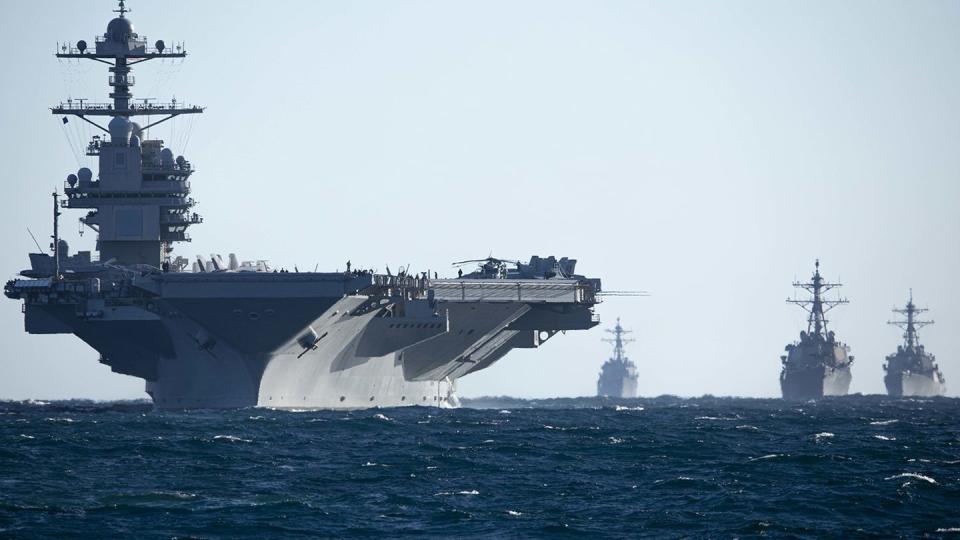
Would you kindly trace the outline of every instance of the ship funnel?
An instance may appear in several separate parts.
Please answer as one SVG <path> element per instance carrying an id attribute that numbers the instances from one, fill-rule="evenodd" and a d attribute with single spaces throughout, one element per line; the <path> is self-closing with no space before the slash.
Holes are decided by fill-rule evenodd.
<path id="1" fill-rule="evenodd" d="M 234 253 L 230 253 L 228 257 L 229 257 L 229 267 L 228 265 L 229 270 L 234 271 L 238 270 L 240 265 L 239 264 L 237 257 Z"/>

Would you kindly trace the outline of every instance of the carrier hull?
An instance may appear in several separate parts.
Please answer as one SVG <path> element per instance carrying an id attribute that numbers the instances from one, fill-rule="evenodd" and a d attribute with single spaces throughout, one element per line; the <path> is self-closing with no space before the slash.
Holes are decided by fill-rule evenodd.
<path id="1" fill-rule="evenodd" d="M 585 285 L 575 280 L 439 280 L 418 282 L 418 288 L 397 287 L 397 279 L 386 276 L 331 274 L 165 274 L 135 278 L 126 292 L 104 299 L 81 287 L 72 294 L 58 294 L 33 286 L 17 291 L 25 298 L 26 330 L 32 333 L 73 333 L 101 353 L 100 361 L 115 371 L 146 379 L 146 391 L 160 409 L 264 407 L 296 409 L 349 409 L 422 405 L 441 407 L 457 407 L 456 379 L 491 365 L 515 348 L 536 348 L 561 331 L 591 328 L 597 323 L 592 311 L 593 300 L 579 295 Z M 69 284 L 61 283 L 49 287 L 62 288 Z"/>

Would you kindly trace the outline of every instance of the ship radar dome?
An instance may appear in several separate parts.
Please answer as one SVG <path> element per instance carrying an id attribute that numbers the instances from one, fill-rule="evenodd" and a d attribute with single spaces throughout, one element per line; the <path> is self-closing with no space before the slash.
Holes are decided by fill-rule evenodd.
<path id="1" fill-rule="evenodd" d="M 161 164 L 163 168 L 168 169 L 173 168 L 174 162 L 174 155 L 171 149 L 165 147 L 160 154 L 161 160 Z"/>
<path id="2" fill-rule="evenodd" d="M 92 179 L 92 172 L 90 168 L 83 167 L 78 170 L 77 175 L 81 183 L 89 183 Z"/>
<path id="3" fill-rule="evenodd" d="M 67 180 L 68 184 L 72 187 L 76 186 L 78 179 L 77 175 L 73 174 L 69 174 L 67 178 Z"/>
<path id="4" fill-rule="evenodd" d="M 143 140 L 143 130 L 140 124 L 136 122 L 131 122 L 132 135 L 137 137 Z"/>
<path id="5" fill-rule="evenodd" d="M 121 116 L 116 116 L 109 122 L 108 127 L 111 137 L 111 142 L 115 144 L 128 145 L 133 129 L 132 123 L 130 122 L 128 118 Z"/>
<path id="6" fill-rule="evenodd" d="M 128 19 L 122 16 L 115 18 L 109 22 L 105 37 L 111 41 L 120 42 L 126 42 L 133 36 L 135 36 L 132 22 Z"/>

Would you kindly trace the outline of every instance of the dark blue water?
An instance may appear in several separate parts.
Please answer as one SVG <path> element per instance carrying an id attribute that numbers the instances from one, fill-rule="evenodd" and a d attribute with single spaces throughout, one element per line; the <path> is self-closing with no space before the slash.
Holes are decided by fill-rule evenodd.
<path id="1" fill-rule="evenodd" d="M 960 529 L 960 399 L 900 400 L 856 396 L 798 405 L 771 400 L 657 398 L 622 403 L 620 409 L 593 399 L 528 402 L 473 403 L 497 408 L 446 411 L 418 408 L 346 412 L 285 412 L 257 409 L 176 413 L 155 412 L 148 404 L 0 403 L 0 537 L 248 537 L 388 536 L 521 537 L 546 535 L 692 537 L 956 536 Z"/>

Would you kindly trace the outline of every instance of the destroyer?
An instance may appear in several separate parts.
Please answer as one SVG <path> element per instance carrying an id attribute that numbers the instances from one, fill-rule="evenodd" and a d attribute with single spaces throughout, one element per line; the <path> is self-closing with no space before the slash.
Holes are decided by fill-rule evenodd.
<path id="1" fill-rule="evenodd" d="M 793 286 L 808 292 L 811 296 L 809 300 L 787 299 L 788 303 L 798 305 L 808 312 L 808 329 L 801 332 L 799 341 L 786 346 L 786 355 L 781 356 L 782 368 L 780 379 L 782 394 L 785 399 L 808 399 L 847 394 L 851 380 L 850 367 L 854 359 L 849 353 L 849 347 L 836 340 L 834 333 L 827 328 L 828 321 L 824 314 L 837 305 L 849 303 L 846 299 L 826 300 L 823 296 L 827 291 L 842 286 L 838 283 L 826 283 L 819 273 L 819 259 L 815 264 L 815 272 L 809 283 L 794 282 Z"/>
<path id="2" fill-rule="evenodd" d="M 610 339 L 604 339 L 605 342 L 612 343 L 614 347 L 613 356 L 602 365 L 597 384 L 597 395 L 603 397 L 636 398 L 638 377 L 636 365 L 624 354 L 624 344 L 635 340 L 622 337 L 632 331 L 623 330 L 618 317 L 616 327 L 605 331 L 615 336 Z"/>
<path id="3" fill-rule="evenodd" d="M 187 229 L 202 222 L 190 197 L 194 165 L 149 135 L 148 129 L 173 117 L 203 113 L 203 107 L 172 103 L 133 103 L 131 67 L 151 60 L 186 57 L 182 44 L 171 47 L 161 40 L 152 45 L 134 29 L 122 0 L 116 16 L 92 44 L 83 41 L 59 46 L 57 58 L 95 61 L 109 65 L 110 103 L 68 101 L 51 109 L 56 116 L 81 118 L 107 133 L 89 143 L 86 154 L 99 160 L 99 175 L 84 167 L 67 177 L 62 202 L 55 192 L 52 254 L 31 253 L 31 268 L 5 285 L 6 296 L 22 300 L 26 331 L 36 334 L 73 333 L 100 353 L 100 361 L 116 372 L 146 379 L 146 391 L 159 408 L 213 408 L 259 406 L 283 408 L 352 408 L 411 405 L 456 406 L 456 379 L 490 366 L 513 348 L 536 348 L 561 331 L 593 328 L 598 322 L 593 314 L 601 282 L 575 274 L 576 260 L 532 257 L 527 265 L 486 259 L 477 271 L 457 279 L 436 279 L 436 275 L 350 270 L 331 273 L 271 272 L 265 261 L 241 262 L 231 255 L 226 263 L 217 255 L 193 263 L 172 253 L 175 243 L 189 241 Z M 97 232 L 96 256 L 84 250 L 71 257 L 56 228 L 61 208 L 87 210 L 80 223 Z"/>
<path id="4" fill-rule="evenodd" d="M 904 329 L 904 343 L 897 348 L 897 352 L 886 357 L 884 381 L 889 395 L 897 397 L 906 396 L 939 396 L 945 394 L 945 381 L 933 355 L 927 353 L 918 340 L 918 329 L 934 323 L 931 321 L 917 320 L 915 316 L 928 310 L 915 307 L 911 290 L 908 302 L 903 309 L 895 308 L 893 312 L 904 315 L 906 319 L 887 322 Z"/>

